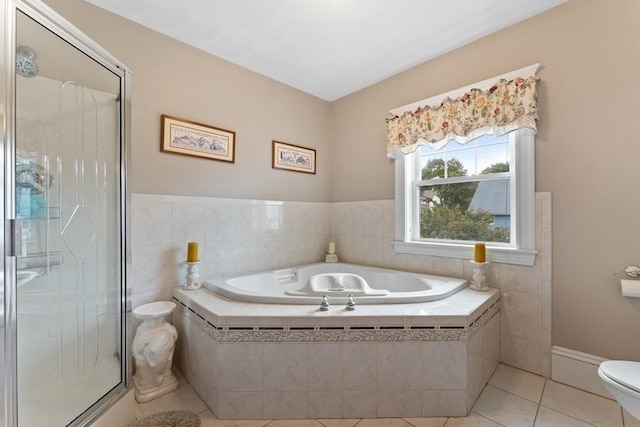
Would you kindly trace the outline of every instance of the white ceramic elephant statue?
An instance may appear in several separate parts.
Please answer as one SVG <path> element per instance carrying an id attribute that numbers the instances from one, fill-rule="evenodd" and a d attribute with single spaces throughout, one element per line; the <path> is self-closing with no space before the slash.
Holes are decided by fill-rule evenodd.
<path id="1" fill-rule="evenodd" d="M 132 344 L 133 355 L 136 363 L 136 372 L 134 376 L 135 395 L 138 402 L 146 402 L 176 388 L 178 383 L 171 371 L 175 343 L 178 334 L 174 326 L 165 322 L 161 326 L 151 327 L 144 321 L 138 328 Z"/>

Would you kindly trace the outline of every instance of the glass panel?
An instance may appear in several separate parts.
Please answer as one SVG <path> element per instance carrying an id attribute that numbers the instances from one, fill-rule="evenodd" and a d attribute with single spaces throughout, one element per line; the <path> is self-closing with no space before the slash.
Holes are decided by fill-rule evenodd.
<path id="1" fill-rule="evenodd" d="M 480 241 L 506 243 L 510 241 L 510 179 L 496 179 L 471 182 L 425 186 L 419 187 L 420 201 L 419 211 L 420 225 L 420 239 L 437 239 L 467 241 Z"/>
<path id="2" fill-rule="evenodd" d="M 500 137 L 488 136 L 484 136 L 476 140 L 477 148 L 477 156 L 478 160 L 477 167 L 477 174 L 483 174 L 501 172 L 509 172 L 509 135 L 505 135 Z"/>
<path id="3" fill-rule="evenodd" d="M 453 141 L 437 150 L 427 146 L 420 147 L 420 169 L 415 180 L 430 181 L 430 185 L 418 187 L 420 201 L 418 206 L 420 227 L 419 238 L 455 241 L 483 241 L 501 243 L 510 242 L 510 196 L 509 179 L 502 177 L 498 179 L 456 183 L 439 184 L 438 179 L 492 174 L 509 171 L 509 135 L 498 136 L 488 135 L 480 137 L 463 145 Z"/>
<path id="4" fill-rule="evenodd" d="M 21 426 L 67 425 L 122 381 L 120 307 L 121 297 L 119 203 L 119 77 L 20 12 L 17 18 L 16 137 L 16 216 L 23 220 L 22 253 L 18 258 L 17 314 L 18 318 L 18 415 Z"/>
<path id="5" fill-rule="evenodd" d="M 424 172 L 425 168 L 431 169 L 431 173 L 423 173 L 422 179 L 430 179 L 436 176 L 442 178 L 460 176 L 469 176 L 497 172 L 508 172 L 509 156 L 509 134 L 498 137 L 491 135 L 482 136 L 463 145 L 451 140 L 445 147 L 437 150 L 427 146 L 420 146 L 420 168 Z M 447 164 L 446 171 L 434 168 L 437 164 L 441 166 Z"/>

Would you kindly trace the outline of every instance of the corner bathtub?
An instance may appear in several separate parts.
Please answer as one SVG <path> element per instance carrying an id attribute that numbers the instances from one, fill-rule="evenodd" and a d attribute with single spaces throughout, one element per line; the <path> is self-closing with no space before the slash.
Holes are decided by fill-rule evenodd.
<path id="1" fill-rule="evenodd" d="M 219 419 L 358 418 L 462 416 L 468 414 L 500 361 L 500 293 L 497 289 L 481 292 L 469 288 L 463 280 L 336 263 L 322 263 L 222 280 L 209 280 L 203 288 L 192 290 L 178 287 L 172 292 L 176 306 L 172 321 L 179 333 L 173 360 L 176 366 Z M 344 303 L 349 294 L 354 294 L 356 310 L 347 310 Z M 326 293 L 332 306 L 326 311 L 321 310 L 320 303 Z"/>
<path id="2" fill-rule="evenodd" d="M 319 304 L 325 294 L 330 303 L 345 304 L 351 295 L 356 304 L 392 304 L 426 302 L 444 299 L 467 287 L 467 281 L 463 279 L 451 278 L 339 263 L 318 263 L 308 265 L 238 277 L 208 280 L 204 282 L 204 287 L 228 298 L 240 301 L 259 303 L 294 304 Z"/>

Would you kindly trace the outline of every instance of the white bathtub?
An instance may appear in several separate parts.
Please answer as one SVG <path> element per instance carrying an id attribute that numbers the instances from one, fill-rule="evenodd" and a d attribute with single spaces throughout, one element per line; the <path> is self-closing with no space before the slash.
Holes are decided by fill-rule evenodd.
<path id="1" fill-rule="evenodd" d="M 467 416 L 498 364 L 500 353 L 500 292 L 496 288 L 483 293 L 467 287 L 465 281 L 341 264 L 323 264 L 220 281 L 210 281 L 207 287 L 214 286 L 234 299 L 203 287 L 196 290 L 174 288 L 173 299 L 177 306 L 173 314 L 173 323 L 179 332 L 174 361 L 191 385 L 220 419 L 356 418 Z M 327 289 L 336 283 L 329 280 L 324 283 L 331 306 L 330 310 L 320 310 L 321 295 L 303 296 L 294 294 L 309 283 L 310 275 L 327 274 L 327 270 L 333 273 L 351 274 L 356 270 L 376 295 L 366 296 L 367 287 L 357 287 L 365 295 L 354 297 L 358 309 L 349 310 Z M 380 302 L 421 293 L 424 298 L 443 298 L 434 301 L 393 304 L 373 303 L 373 297 Z M 353 277 L 344 280 L 345 290 L 337 293 L 354 291 L 359 281 Z M 285 304 L 263 303 L 267 296 L 271 301 L 284 297 Z M 240 293 L 260 301 L 237 301 Z M 316 290 L 310 286 L 306 289 L 316 293 L 325 292 L 317 283 Z M 463 285 L 457 293 L 452 281 Z M 381 288 L 389 295 L 379 295 Z M 382 278 L 379 285 L 373 278 Z M 446 292 L 456 292 L 445 298 Z M 312 304 L 300 303 L 310 299 Z"/>
<path id="2" fill-rule="evenodd" d="M 291 304 L 319 304 L 325 294 L 330 303 L 345 304 L 351 294 L 356 304 L 388 304 L 426 302 L 444 299 L 467 287 L 467 280 L 413 273 L 341 263 L 318 263 L 308 265 L 232 278 L 223 278 L 204 281 L 204 287 L 231 299 L 249 302 Z"/>

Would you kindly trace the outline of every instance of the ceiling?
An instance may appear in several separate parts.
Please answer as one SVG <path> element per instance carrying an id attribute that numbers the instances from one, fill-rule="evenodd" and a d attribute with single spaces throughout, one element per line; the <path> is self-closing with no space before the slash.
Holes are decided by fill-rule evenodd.
<path id="1" fill-rule="evenodd" d="M 85 0 L 95 5 L 216 56 L 328 101 L 337 99 L 560 4 L 567 0 L 134 0 Z"/>

